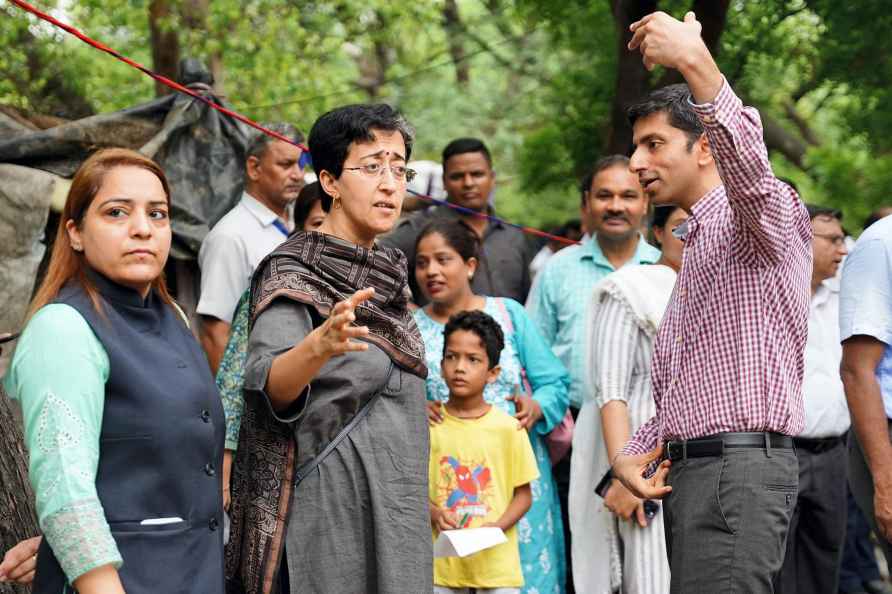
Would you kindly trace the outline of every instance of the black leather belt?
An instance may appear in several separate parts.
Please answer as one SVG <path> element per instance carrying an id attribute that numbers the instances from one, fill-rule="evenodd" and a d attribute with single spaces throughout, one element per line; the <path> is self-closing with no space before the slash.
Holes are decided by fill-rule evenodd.
<path id="1" fill-rule="evenodd" d="M 800 437 L 794 438 L 795 448 L 800 449 L 816 454 L 830 450 L 844 443 L 844 436 L 836 436 L 825 438 L 804 438 Z"/>
<path id="2" fill-rule="evenodd" d="M 726 448 L 760 448 L 768 450 L 773 449 L 793 449 L 794 441 L 792 437 L 773 432 L 759 433 L 742 432 L 738 433 L 723 433 L 695 439 L 680 441 L 669 441 L 666 445 L 667 458 L 671 460 L 681 460 L 687 458 L 722 456 Z"/>

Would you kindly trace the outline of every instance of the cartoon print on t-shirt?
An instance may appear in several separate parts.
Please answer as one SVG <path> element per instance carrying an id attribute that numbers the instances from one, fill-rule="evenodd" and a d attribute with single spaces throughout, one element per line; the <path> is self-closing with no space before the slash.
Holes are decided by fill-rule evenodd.
<path id="1" fill-rule="evenodd" d="M 445 508 L 459 515 L 459 528 L 467 528 L 473 518 L 485 518 L 492 506 L 488 503 L 490 496 L 489 490 L 492 482 L 492 475 L 490 469 L 482 464 L 473 462 L 465 463 L 451 456 L 443 456 L 440 460 L 441 469 L 440 498 L 445 500 Z"/>

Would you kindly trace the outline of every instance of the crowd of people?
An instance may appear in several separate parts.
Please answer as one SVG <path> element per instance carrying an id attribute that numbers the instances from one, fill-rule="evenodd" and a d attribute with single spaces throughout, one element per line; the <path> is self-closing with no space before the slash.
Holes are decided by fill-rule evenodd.
<path id="1" fill-rule="evenodd" d="M 641 52 L 646 65 L 677 69 L 686 82 L 654 91 L 630 108 L 634 151 L 600 158 L 581 181 L 579 218 L 556 230 L 564 237 L 536 247 L 520 230 L 493 217 L 494 166 L 483 140 L 458 138 L 442 149 L 443 181 L 449 204 L 402 216 L 415 132 L 399 112 L 384 104 L 343 106 L 319 117 L 306 138 L 317 180 L 306 185 L 301 132 L 286 123 L 270 126 L 293 143 L 258 134 L 246 152 L 244 196 L 208 233 L 199 253 L 201 286 L 196 329 L 169 294 L 162 275 L 171 245 L 171 194 L 164 173 L 153 161 L 131 150 L 106 148 L 91 155 L 74 176 L 44 277 L 31 303 L 4 385 L 21 406 L 41 534 L 9 550 L 0 566 L 0 579 L 33 584 L 33 592 L 439 594 L 656 594 L 888 592 L 873 556 L 871 533 L 892 565 L 892 217 L 876 216 L 853 245 L 838 210 L 808 204 L 769 166 L 758 112 L 742 104 L 709 55 L 692 12 L 681 21 L 657 12 L 634 24 L 630 50 Z M 434 557 L 434 542 L 455 530 L 498 529 L 505 539 L 469 556 Z"/>

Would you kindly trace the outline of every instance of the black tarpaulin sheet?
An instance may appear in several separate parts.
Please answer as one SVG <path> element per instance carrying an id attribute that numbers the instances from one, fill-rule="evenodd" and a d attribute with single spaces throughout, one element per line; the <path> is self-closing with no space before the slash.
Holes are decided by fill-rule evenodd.
<path id="1" fill-rule="evenodd" d="M 238 200 L 243 190 L 243 176 L 246 147 L 254 131 L 243 124 L 215 110 L 200 100 L 181 94 L 174 94 L 116 112 L 92 116 L 41 131 L 0 135 L 0 163 L 11 163 L 71 178 L 78 167 L 96 149 L 111 147 L 132 148 L 156 160 L 166 173 L 171 187 L 173 243 L 171 256 L 181 259 L 194 259 L 207 232 Z M 223 99 L 214 96 L 209 86 L 199 83 L 188 86 L 224 106 Z M 0 184 L 24 182 L 0 179 Z"/>

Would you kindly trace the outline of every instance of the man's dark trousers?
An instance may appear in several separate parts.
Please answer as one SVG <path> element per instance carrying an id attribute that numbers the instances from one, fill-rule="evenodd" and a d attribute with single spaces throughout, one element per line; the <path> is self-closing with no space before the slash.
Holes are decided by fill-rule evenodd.
<path id="1" fill-rule="evenodd" d="M 883 539 L 878 530 L 874 513 L 874 485 L 872 476 L 861 447 L 853 430 L 849 437 L 849 482 L 852 493 L 859 507 L 867 519 L 886 558 L 888 566 L 892 568 L 892 543 Z M 892 441 L 892 422 L 890 422 L 889 434 Z"/>
<path id="2" fill-rule="evenodd" d="M 798 465 L 795 451 L 790 448 L 725 448 L 723 455 L 673 460 L 667 481 L 673 490 L 664 500 L 664 520 L 671 573 L 671 594 L 772 594 L 774 580 L 782 565 L 788 528 L 797 497 L 798 483 Z"/>
<path id="3" fill-rule="evenodd" d="M 865 583 L 883 580 L 877 562 L 873 544 L 870 537 L 870 525 L 855 501 L 854 497 L 849 488 L 848 493 L 846 540 L 840 570 L 839 590 L 840 594 L 865 593 Z"/>
<path id="4" fill-rule="evenodd" d="M 789 531 L 785 558 L 779 578 L 776 582 L 776 591 L 781 594 L 836 594 L 839 580 L 839 573 L 846 531 L 847 503 L 847 479 L 848 455 L 844 437 L 828 439 L 795 439 L 799 466 L 799 487 L 797 503 L 793 513 Z"/>

